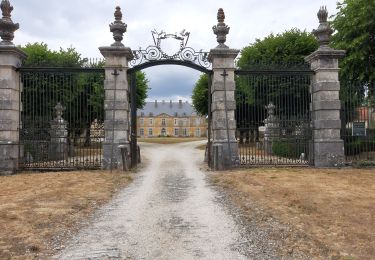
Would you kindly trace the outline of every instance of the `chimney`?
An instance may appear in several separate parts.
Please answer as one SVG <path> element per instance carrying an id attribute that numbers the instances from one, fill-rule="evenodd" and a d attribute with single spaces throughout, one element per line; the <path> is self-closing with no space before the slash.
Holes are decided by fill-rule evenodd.
<path id="1" fill-rule="evenodd" d="M 182 108 L 182 100 L 179 100 L 179 108 Z"/>
<path id="2" fill-rule="evenodd" d="M 155 100 L 155 107 L 157 107 L 157 100 Z"/>
<path id="3" fill-rule="evenodd" d="M 171 99 L 170 101 L 170 107 L 172 107 L 173 106 L 172 101 Z"/>

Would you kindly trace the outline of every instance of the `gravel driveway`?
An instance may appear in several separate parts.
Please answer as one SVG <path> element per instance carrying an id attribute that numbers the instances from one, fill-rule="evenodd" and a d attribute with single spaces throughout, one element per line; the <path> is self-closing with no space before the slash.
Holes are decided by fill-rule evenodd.
<path id="1" fill-rule="evenodd" d="M 217 202 L 217 193 L 208 183 L 205 178 L 205 173 L 200 170 L 199 166 L 202 166 L 203 151 L 194 148 L 203 142 L 195 142 L 164 145 L 143 143 L 141 147 L 143 156 L 147 158 L 146 167 L 140 170 L 134 182 L 120 193 L 113 201 L 99 211 L 92 220 L 90 225 L 79 233 L 56 258 L 61 259 L 246 259 L 237 249 L 241 243 L 241 236 L 235 221 L 221 203 Z"/>

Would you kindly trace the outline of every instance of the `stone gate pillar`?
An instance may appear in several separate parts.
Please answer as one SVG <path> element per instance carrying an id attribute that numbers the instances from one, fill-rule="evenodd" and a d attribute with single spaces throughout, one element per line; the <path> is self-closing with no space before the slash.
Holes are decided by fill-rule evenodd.
<path id="1" fill-rule="evenodd" d="M 328 13 L 325 7 L 321 7 L 318 14 L 320 24 L 317 30 L 312 31 L 321 46 L 312 54 L 305 58 L 311 65 L 311 69 L 316 73 L 312 78 L 311 86 L 312 102 L 310 106 L 312 122 L 313 136 L 312 144 L 310 148 L 310 156 L 313 155 L 314 166 L 319 167 L 329 167 L 341 165 L 344 160 L 344 143 L 340 136 L 341 125 L 340 114 L 340 110 L 341 106 L 339 96 L 340 86 L 338 60 L 345 55 L 345 51 L 332 49 L 328 45 L 333 31 L 330 27 L 327 21 Z"/>
<path id="2" fill-rule="evenodd" d="M 229 27 L 224 23 L 225 15 L 223 9 L 219 8 L 217 17 L 219 23 L 212 28 L 217 37 L 218 46 L 210 51 L 208 58 L 212 63 L 213 77 L 211 90 L 212 100 L 211 108 L 212 114 L 212 142 L 213 152 L 212 150 L 214 168 L 219 170 L 229 168 L 238 161 L 238 144 L 235 138 L 236 127 L 235 114 L 236 105 L 235 96 L 235 63 L 234 61 L 240 50 L 231 49 L 224 44 L 226 40 L 226 36 L 229 32 Z"/>
<path id="3" fill-rule="evenodd" d="M 19 158 L 23 151 L 22 150 L 19 143 L 20 117 L 20 79 L 19 74 L 15 69 L 21 66 L 22 61 L 26 58 L 26 54 L 11 43 L 14 37 L 14 32 L 19 28 L 19 24 L 14 24 L 11 18 L 11 13 L 13 9 L 8 0 L 2 0 L 1 4 L 2 18 L 0 21 L 0 35 L 2 40 L 0 43 L 0 175 L 14 173 L 18 168 Z"/>
<path id="4" fill-rule="evenodd" d="M 129 152 L 129 104 L 128 93 L 129 89 L 127 77 L 128 62 L 133 59 L 133 55 L 131 49 L 122 44 L 123 35 L 126 31 L 127 25 L 122 22 L 122 15 L 120 7 L 116 7 L 115 15 L 115 21 L 110 26 L 110 30 L 113 34 L 115 41 L 111 46 L 98 48 L 105 59 L 105 79 L 104 83 L 105 95 L 104 107 L 105 113 L 105 120 L 104 124 L 105 138 L 103 145 L 103 169 L 111 169 L 111 162 L 113 169 L 122 168 L 122 160 L 120 148 L 126 146 Z"/>

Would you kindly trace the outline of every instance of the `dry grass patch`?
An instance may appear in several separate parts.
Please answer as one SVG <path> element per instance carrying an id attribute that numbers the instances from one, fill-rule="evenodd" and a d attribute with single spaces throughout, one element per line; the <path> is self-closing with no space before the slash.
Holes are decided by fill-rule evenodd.
<path id="1" fill-rule="evenodd" d="M 96 171 L 81 171 L 79 172 L 49 173 L 42 173 L 20 174 L 12 176 L 0 176 L 0 259 L 31 259 L 43 255 L 52 253 L 51 244 L 67 238 L 79 228 L 78 224 L 85 219 L 98 207 L 109 200 L 117 190 L 127 185 L 131 180 L 130 175 L 118 172 Z"/>
<path id="2" fill-rule="evenodd" d="M 138 138 L 138 142 L 152 143 L 163 144 L 171 144 L 196 141 L 206 140 L 206 138 L 202 138 L 184 137 L 177 138 L 179 137 L 157 137 L 153 138 Z"/>
<path id="3" fill-rule="evenodd" d="M 323 245 L 329 250 L 325 256 L 335 259 L 373 259 L 375 252 L 375 169 L 322 169 L 300 168 L 255 168 L 246 170 L 218 173 L 213 174 L 214 182 L 228 191 L 233 199 L 251 215 L 252 211 L 249 205 L 255 204 L 264 209 L 265 214 L 269 214 L 284 223 L 289 223 L 296 231 L 307 235 L 306 241 L 295 241 L 287 246 L 290 248 L 296 248 L 321 259 L 321 250 L 314 250 L 314 246 L 318 247 Z"/>

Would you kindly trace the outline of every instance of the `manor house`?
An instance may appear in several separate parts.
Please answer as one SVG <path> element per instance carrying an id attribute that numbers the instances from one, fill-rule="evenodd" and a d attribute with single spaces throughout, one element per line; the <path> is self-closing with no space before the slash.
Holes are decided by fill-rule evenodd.
<path id="1" fill-rule="evenodd" d="M 190 103 L 179 100 L 179 102 L 165 101 L 159 101 L 155 100 L 155 102 L 147 102 L 142 110 L 140 108 L 137 112 L 137 129 L 139 137 L 156 137 L 161 136 L 184 137 L 204 137 L 207 133 L 207 121 L 205 117 L 197 115 L 193 107 Z"/>

